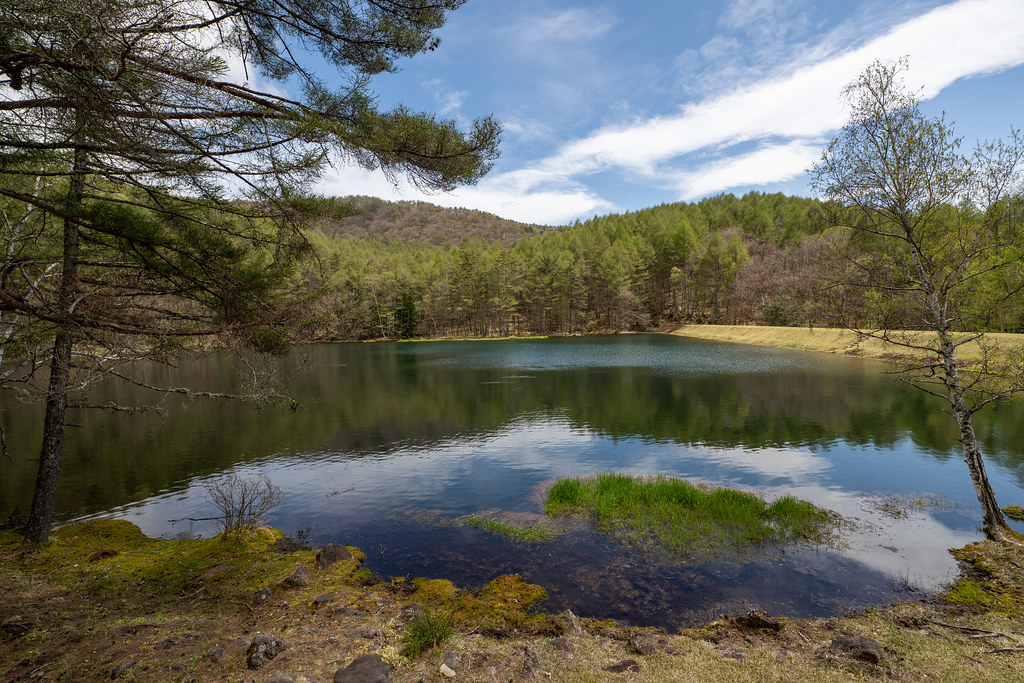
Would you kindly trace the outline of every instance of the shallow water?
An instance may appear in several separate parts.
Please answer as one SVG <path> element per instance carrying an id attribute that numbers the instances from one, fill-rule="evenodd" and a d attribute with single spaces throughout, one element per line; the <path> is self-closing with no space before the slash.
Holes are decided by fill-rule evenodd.
<path id="1" fill-rule="evenodd" d="M 153 536 L 212 534 L 212 523 L 187 521 L 213 515 L 204 486 L 230 468 L 244 474 L 267 473 L 285 494 L 269 523 L 318 543 L 339 542 L 363 547 L 369 568 L 384 576 L 444 576 L 466 586 L 480 586 L 502 573 L 517 573 L 549 590 L 547 608 L 670 628 L 753 607 L 781 616 L 825 616 L 935 590 L 952 577 L 956 567 L 946 549 L 980 539 L 980 515 L 966 468 L 958 456 L 955 425 L 939 401 L 902 385 L 878 363 L 807 353 L 700 342 L 665 336 L 632 335 L 548 340 L 321 345 L 294 352 L 288 363 L 307 370 L 289 379 L 289 391 L 304 405 L 301 410 L 247 408 L 230 402 L 171 401 L 163 416 L 151 413 L 130 417 L 92 412 L 73 417 L 80 426 L 69 431 L 59 497 L 61 520 L 104 513 L 127 518 Z M 769 497 L 793 494 L 843 514 L 846 548 L 789 548 L 742 560 L 681 561 L 619 546 L 578 526 L 549 544 L 527 545 L 443 522 L 483 511 L 539 513 L 538 487 L 555 478 L 596 472 L 657 473 L 760 492 Z M 1022 503 L 1024 407 L 1018 402 L 985 416 L 979 426 L 997 499 L 1003 504 Z M 13 460 L 0 460 L 4 516 L 29 504 L 40 410 L 8 403 L 0 414 Z M 232 358 L 212 355 L 172 369 L 150 365 L 137 368 L 149 379 L 215 390 L 233 389 Z M 100 387 L 92 401 L 142 402 L 152 400 L 117 387 Z"/>

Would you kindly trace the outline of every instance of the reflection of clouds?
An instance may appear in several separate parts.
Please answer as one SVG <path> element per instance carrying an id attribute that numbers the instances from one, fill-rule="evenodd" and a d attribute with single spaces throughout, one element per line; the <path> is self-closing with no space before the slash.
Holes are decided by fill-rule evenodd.
<path id="1" fill-rule="evenodd" d="M 765 448 L 753 449 L 713 447 L 707 446 L 700 449 L 704 451 L 703 457 L 708 461 L 717 463 L 728 467 L 775 478 L 785 477 L 797 482 L 813 474 L 819 474 L 831 468 L 831 464 L 826 458 L 809 451 L 791 448 Z"/>
<path id="2" fill-rule="evenodd" d="M 978 535 L 949 528 L 924 511 L 912 512 L 905 518 L 895 519 L 884 514 L 871 504 L 872 497 L 813 484 L 762 488 L 762 492 L 771 498 L 790 495 L 810 501 L 819 506 L 839 513 L 845 519 L 854 523 L 841 525 L 841 535 L 847 546 L 839 552 L 870 567 L 896 577 L 908 577 L 914 586 L 928 590 L 936 590 L 952 579 L 956 570 L 956 562 L 947 549 L 978 541 Z M 884 546 L 896 547 L 896 553 Z"/>
<path id="3" fill-rule="evenodd" d="M 905 518 L 893 519 L 868 503 L 875 497 L 831 484 L 833 464 L 827 455 L 798 448 L 746 449 L 607 438 L 572 425 L 565 417 L 548 413 L 524 416 L 489 434 L 469 438 L 457 436 L 428 448 L 405 446 L 373 455 L 332 452 L 290 454 L 237 468 L 240 477 L 267 474 L 283 493 L 282 506 L 269 521 L 288 531 L 308 526 L 357 530 L 364 525 L 377 523 L 386 512 L 414 508 L 431 509 L 449 517 L 492 508 L 520 511 L 537 507 L 528 498 L 534 483 L 559 477 L 608 472 L 678 476 L 705 483 L 754 490 L 770 499 L 790 494 L 835 511 L 856 523 L 841 528 L 846 547 L 837 552 L 873 570 L 908 579 L 921 588 L 936 589 L 952 577 L 956 566 L 946 549 L 977 540 L 976 534 L 952 529 L 924 511 L 913 511 Z M 180 522 L 171 526 L 167 520 L 216 515 L 204 486 L 216 476 L 192 479 L 185 489 L 107 513 L 137 523 L 148 536 L 216 533 L 216 522 Z"/>

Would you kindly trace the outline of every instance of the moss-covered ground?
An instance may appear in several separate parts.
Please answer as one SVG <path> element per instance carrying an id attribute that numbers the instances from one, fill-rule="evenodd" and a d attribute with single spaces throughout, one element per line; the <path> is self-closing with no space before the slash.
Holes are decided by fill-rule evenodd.
<path id="1" fill-rule="evenodd" d="M 514 576 L 499 576 L 481 590 L 463 590 L 442 579 L 380 579 L 361 568 L 362 554 L 318 570 L 313 550 L 288 550 L 278 532 L 267 529 L 204 540 L 158 540 L 146 538 L 128 522 L 98 520 L 59 529 L 47 545 L 25 549 L 16 533 L 0 533 L 0 681 L 72 681 L 129 680 L 142 681 L 264 681 L 278 671 L 307 682 L 333 680 L 334 672 L 359 656 L 373 651 L 395 666 L 391 681 L 447 681 L 441 670 L 442 659 L 452 665 L 459 681 L 551 680 L 556 681 L 808 681 L 873 680 L 1024 681 L 1024 549 L 987 541 L 954 551 L 964 570 L 960 579 L 939 599 L 831 619 L 775 620 L 730 615 L 698 629 L 669 633 L 543 611 L 545 591 Z M 403 655 L 403 642 L 423 614 L 438 615 L 453 631 L 435 648 L 428 641 L 415 658 Z M 246 648 L 257 633 L 281 638 L 289 647 L 257 671 L 247 667 Z M 832 649 L 833 640 L 842 635 L 871 637 L 882 647 L 879 662 L 858 659 Z M 310 572 L 309 584 L 289 587 L 282 581 L 301 566 Z M 254 598 L 262 588 L 270 588 L 270 598 L 261 603 Z"/>

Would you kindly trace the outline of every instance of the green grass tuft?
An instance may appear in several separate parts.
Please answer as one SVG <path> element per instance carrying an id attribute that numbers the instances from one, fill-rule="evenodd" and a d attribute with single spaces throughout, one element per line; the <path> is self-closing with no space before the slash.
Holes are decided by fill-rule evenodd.
<path id="1" fill-rule="evenodd" d="M 410 621 L 402 636 L 402 654 L 412 659 L 429 649 L 441 645 L 453 635 L 453 616 L 449 614 L 441 614 L 427 611 Z"/>
<path id="2" fill-rule="evenodd" d="M 822 544 L 831 540 L 837 527 L 836 517 L 808 502 L 786 496 L 769 504 L 756 495 L 728 488 L 713 488 L 676 478 L 660 476 L 650 478 L 613 474 L 601 474 L 593 478 L 559 480 L 550 488 L 544 508 L 552 516 L 586 515 L 596 528 L 632 545 L 656 547 L 673 553 L 706 554 L 725 549 L 743 549 L 808 541 Z"/>

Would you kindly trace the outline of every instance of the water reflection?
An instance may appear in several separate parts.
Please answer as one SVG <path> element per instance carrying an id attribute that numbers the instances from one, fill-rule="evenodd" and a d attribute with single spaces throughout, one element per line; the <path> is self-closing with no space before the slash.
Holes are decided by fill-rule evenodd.
<path id="1" fill-rule="evenodd" d="M 367 549 L 370 568 L 384 575 L 444 575 L 468 584 L 483 584 L 503 572 L 518 572 L 550 589 L 550 607 L 570 606 L 578 612 L 670 627 L 750 605 L 782 615 L 822 615 L 897 598 L 907 584 L 932 590 L 950 577 L 955 567 L 946 549 L 978 538 L 979 515 L 965 467 L 957 455 L 955 427 L 938 402 L 883 375 L 875 362 L 648 336 L 535 341 L 332 345 L 311 348 L 291 361 L 309 369 L 291 380 L 291 392 L 305 407 L 299 411 L 247 409 L 228 402 L 177 402 L 162 415 L 83 414 L 68 437 L 59 497 L 62 519 L 113 510 L 153 535 L 209 534 L 207 523 L 167 521 L 210 516 L 204 483 L 232 466 L 243 474 L 265 472 L 285 491 L 284 503 L 271 522 L 289 532 L 307 530 L 314 541 L 351 543 Z M 711 566 L 667 565 L 661 558 L 638 555 L 585 532 L 574 531 L 545 546 L 517 546 L 479 531 L 415 521 L 419 510 L 447 519 L 491 508 L 522 512 L 539 510 L 533 490 L 547 479 L 602 471 L 673 475 L 775 495 L 791 493 L 838 511 L 856 523 L 847 530 L 848 547 L 840 551 L 800 551 Z M 28 506 L 40 414 L 33 408 L 7 404 L 0 415 L 14 460 L 0 460 L 4 515 Z M 999 500 L 1020 503 L 1024 464 L 1019 447 L 1024 411 L 1019 403 L 992 414 L 979 426 Z M 231 361 L 207 356 L 178 368 L 141 367 L 148 379 L 223 391 L 232 389 Z M 904 507 L 897 516 L 878 502 L 927 496 L 949 502 L 943 509 Z M 113 387 L 99 387 L 94 400 L 148 401 Z"/>

